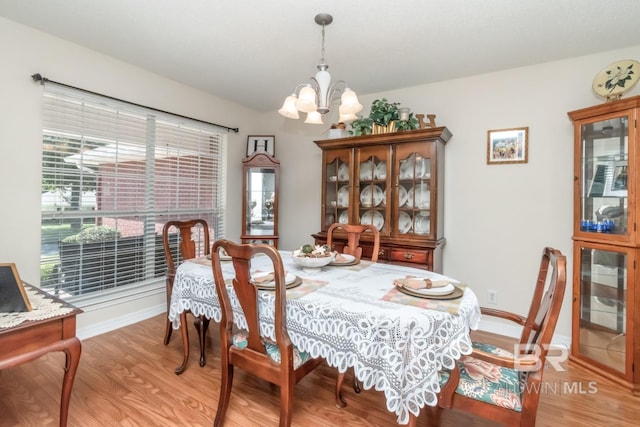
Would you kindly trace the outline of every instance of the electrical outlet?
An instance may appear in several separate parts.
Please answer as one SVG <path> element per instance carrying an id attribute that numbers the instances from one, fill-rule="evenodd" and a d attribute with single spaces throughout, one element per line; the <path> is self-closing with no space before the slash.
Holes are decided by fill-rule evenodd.
<path id="1" fill-rule="evenodd" d="M 488 290 L 487 299 L 487 303 L 490 304 L 497 304 L 497 291 L 495 290 Z"/>

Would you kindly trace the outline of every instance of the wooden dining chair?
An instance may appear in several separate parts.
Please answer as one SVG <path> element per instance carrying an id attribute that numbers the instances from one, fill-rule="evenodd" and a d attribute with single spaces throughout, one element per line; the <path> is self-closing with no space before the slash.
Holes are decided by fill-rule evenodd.
<path id="1" fill-rule="evenodd" d="M 374 226 L 370 224 L 350 224 L 334 223 L 327 229 L 327 245 L 333 250 L 334 232 L 339 231 L 346 233 L 347 243 L 342 249 L 342 253 L 351 255 L 360 261 L 362 254 L 362 248 L 360 245 L 360 238 L 364 233 L 368 232 L 372 233 L 373 243 L 373 248 L 370 260 L 374 263 L 378 261 L 380 246 L 380 235 L 378 229 Z"/>
<path id="2" fill-rule="evenodd" d="M 513 352 L 487 343 L 474 342 L 472 355 L 462 357 L 451 371 L 441 373 L 441 390 L 438 401 L 439 408 L 430 408 L 428 416 L 430 425 L 439 425 L 440 408 L 444 408 L 468 412 L 507 426 L 534 426 L 542 386 L 541 382 L 555 328 L 562 304 L 566 285 L 566 258 L 558 250 L 548 247 L 544 249 L 531 305 L 527 317 L 501 310 L 482 308 L 482 314 L 496 317 L 518 323 L 522 328 L 521 337 Z"/>
<path id="3" fill-rule="evenodd" d="M 229 404 L 235 366 L 280 387 L 280 426 L 290 426 L 292 417 L 294 396 L 294 386 L 306 375 L 319 365 L 323 363 L 323 359 L 313 359 L 308 353 L 300 351 L 292 344 L 287 330 L 285 273 L 280 254 L 275 248 L 266 244 L 237 244 L 227 240 L 218 240 L 213 245 L 212 265 L 215 284 L 222 312 L 220 326 L 221 358 L 221 386 L 214 426 L 222 426 Z M 263 337 L 260 332 L 260 299 L 257 287 L 252 281 L 251 268 L 251 258 L 262 253 L 269 257 L 273 266 L 275 285 L 274 318 L 273 337 Z M 234 314 L 228 287 L 223 277 L 219 252 L 221 247 L 232 259 L 235 278 L 230 281 L 237 300 L 246 320 L 247 330 L 238 331 L 234 324 Z"/>
<path id="4" fill-rule="evenodd" d="M 362 254 L 362 248 L 360 245 L 360 238 L 365 233 L 369 233 L 373 235 L 373 247 L 370 261 L 374 262 L 378 261 L 380 246 L 380 235 L 378 229 L 374 226 L 370 224 L 350 224 L 334 223 L 327 229 L 327 245 L 333 249 L 334 234 L 337 230 L 346 233 L 347 243 L 342 249 L 342 253 L 351 255 L 360 261 Z M 342 396 L 341 391 L 345 376 L 345 373 L 339 373 L 337 379 L 335 392 L 336 406 L 341 407 L 347 406 Z M 361 392 L 361 383 L 354 377 L 354 381 L 353 386 L 356 393 Z"/>
<path id="5" fill-rule="evenodd" d="M 167 265 L 166 282 L 166 293 L 167 315 L 169 312 L 174 281 L 177 267 L 182 261 L 210 254 L 210 237 L 208 223 L 202 218 L 182 221 L 175 220 L 166 222 L 163 227 L 162 234 L 163 245 Z M 200 366 L 206 365 L 205 350 L 206 334 L 210 320 L 204 316 L 199 316 L 194 319 L 194 325 L 197 330 L 200 348 Z M 184 347 L 183 364 L 175 371 L 178 375 L 184 370 L 189 356 L 188 332 L 186 327 L 182 329 Z M 167 318 L 164 340 L 164 345 L 168 344 L 171 338 L 172 330 L 172 323 Z M 183 312 L 182 321 L 186 320 L 186 313 Z"/>

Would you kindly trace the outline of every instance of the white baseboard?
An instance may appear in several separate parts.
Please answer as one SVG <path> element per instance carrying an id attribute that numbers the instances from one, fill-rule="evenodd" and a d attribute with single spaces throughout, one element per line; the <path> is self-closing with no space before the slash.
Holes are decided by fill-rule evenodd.
<path id="1" fill-rule="evenodd" d="M 80 340 L 89 338 L 127 326 L 150 318 L 162 313 L 166 313 L 166 304 L 158 304 L 158 305 L 146 308 L 136 312 L 131 312 L 119 317 L 109 319 L 109 320 L 91 325 L 77 330 L 77 336 Z"/>
<path id="2" fill-rule="evenodd" d="M 493 321 L 481 319 L 478 329 L 485 332 L 493 333 L 507 336 L 515 338 L 520 338 L 522 327 Z M 552 340 L 552 344 L 567 347 L 565 348 L 570 348 L 571 342 L 571 338 L 566 336 L 555 334 Z"/>

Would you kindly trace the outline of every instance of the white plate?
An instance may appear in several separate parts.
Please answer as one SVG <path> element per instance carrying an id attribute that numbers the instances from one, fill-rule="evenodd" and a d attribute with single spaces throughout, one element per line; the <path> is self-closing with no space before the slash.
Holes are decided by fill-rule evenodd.
<path id="1" fill-rule="evenodd" d="M 384 218 L 382 214 L 378 211 L 367 211 L 360 217 L 360 224 L 372 224 L 379 230 L 381 230 L 384 224 Z"/>
<path id="2" fill-rule="evenodd" d="M 296 276 L 294 274 L 287 272 L 285 278 L 285 284 L 287 285 L 292 283 L 296 280 Z M 271 272 L 256 272 L 252 274 L 252 279 L 258 279 L 266 276 L 273 273 Z M 260 283 L 260 286 L 275 286 L 275 280 L 274 280 L 266 282 Z"/>
<path id="3" fill-rule="evenodd" d="M 431 174 L 430 173 L 430 166 L 431 168 L 430 162 L 428 158 L 421 158 L 416 164 L 416 178 L 418 178 L 429 179 Z"/>
<path id="4" fill-rule="evenodd" d="M 361 181 L 369 181 L 373 179 L 374 171 L 373 172 L 374 167 L 373 162 L 370 160 L 360 163 L 360 172 L 359 176 Z"/>
<path id="5" fill-rule="evenodd" d="M 430 209 L 430 192 L 426 184 L 420 184 L 411 188 L 408 193 L 408 197 L 407 206 L 422 209 Z"/>
<path id="6" fill-rule="evenodd" d="M 399 172 L 400 179 L 410 179 L 414 178 L 414 160 L 413 156 L 412 156 L 407 159 L 400 162 L 400 174 Z"/>
<path id="7" fill-rule="evenodd" d="M 417 234 L 427 234 L 429 233 L 430 225 L 430 217 L 427 215 L 416 215 L 415 219 L 414 220 L 414 232 Z"/>
<path id="8" fill-rule="evenodd" d="M 344 210 L 346 211 L 342 211 L 342 212 L 339 216 L 338 222 L 342 224 L 347 224 L 348 222 L 348 211 Z"/>
<path id="9" fill-rule="evenodd" d="M 384 198 L 384 194 L 382 190 L 376 185 L 368 185 L 361 191 L 360 196 L 360 202 L 363 207 L 373 207 L 377 206 L 381 203 Z"/>
<path id="10" fill-rule="evenodd" d="M 382 161 L 375 167 L 374 174 L 375 179 L 384 180 L 386 179 L 386 162 Z"/>
<path id="11" fill-rule="evenodd" d="M 332 214 L 327 214 L 325 217 L 325 226 L 328 227 L 334 223 L 334 215 Z"/>
<path id="12" fill-rule="evenodd" d="M 408 198 L 408 194 L 407 191 L 404 186 L 400 185 L 398 188 L 399 203 L 398 206 L 400 207 L 404 206 L 407 202 Z"/>
<path id="13" fill-rule="evenodd" d="M 405 234 L 410 231 L 412 226 L 412 222 L 410 216 L 405 212 L 400 212 L 398 224 L 399 231 L 401 234 Z"/>
<path id="14" fill-rule="evenodd" d="M 338 172 L 338 180 L 341 181 L 348 181 L 349 179 L 349 169 L 348 164 L 344 163 L 339 167 Z"/>
<path id="15" fill-rule="evenodd" d="M 339 262 L 335 257 L 334 259 L 330 264 L 330 265 L 334 265 L 349 264 L 354 263 L 355 259 L 355 256 L 347 254 L 340 254 L 340 255 L 343 259 Z"/>
<path id="16" fill-rule="evenodd" d="M 349 187 L 346 185 L 341 187 L 338 191 L 337 202 L 338 207 L 348 207 L 349 201 Z"/>
<path id="17" fill-rule="evenodd" d="M 640 63 L 634 60 L 622 60 L 611 64 L 597 74 L 593 81 L 592 89 L 598 95 L 607 98 L 615 99 L 633 88 L 640 78 Z"/>
<path id="18" fill-rule="evenodd" d="M 421 289 L 416 290 L 412 289 L 414 292 L 428 296 L 430 295 L 435 296 L 442 295 L 446 295 L 450 294 L 454 292 L 455 288 L 453 284 L 450 283 L 445 286 L 441 287 L 426 289 L 427 288 Z"/>

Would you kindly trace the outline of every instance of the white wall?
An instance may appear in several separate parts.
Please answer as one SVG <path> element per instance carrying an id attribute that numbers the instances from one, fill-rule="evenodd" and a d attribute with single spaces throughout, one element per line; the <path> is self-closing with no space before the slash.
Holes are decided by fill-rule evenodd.
<path id="1" fill-rule="evenodd" d="M 603 67 L 619 59 L 640 59 L 640 45 L 637 47 L 377 94 L 360 97 L 367 115 L 371 101 L 382 96 L 411 108 L 415 113 L 435 113 L 437 124 L 447 126 L 454 135 L 446 147 L 444 273 L 469 284 L 484 306 L 488 289 L 498 290 L 498 307 L 525 314 L 534 284 L 540 254 L 545 245 L 555 246 L 569 257 L 569 285 L 557 333 L 569 337 L 572 252 L 572 227 L 573 133 L 566 112 L 604 102 L 590 91 L 593 78 Z M 55 80 L 146 105 L 213 122 L 240 127 L 240 134 L 231 133 L 229 158 L 228 237 L 236 240 L 240 233 L 241 165 L 248 134 L 275 134 L 275 153 L 281 162 L 280 249 L 289 250 L 311 240 L 310 235 L 320 229 L 320 151 L 312 141 L 323 138 L 329 125 L 315 126 L 282 118 L 275 111 L 261 114 L 195 90 L 108 57 L 0 18 L 0 39 L 4 48 L 0 70 L 0 147 L 0 186 L 3 203 L 0 219 L 5 226 L 0 251 L 0 262 L 16 262 L 24 280 L 38 284 L 40 235 L 41 88 L 28 77 L 36 72 Z M 489 129 L 529 126 L 529 160 L 527 164 L 488 166 L 486 162 L 486 136 Z M 80 316 L 79 323 L 98 324 L 118 314 L 113 308 Z M 162 294 L 153 300 L 135 304 L 140 311 L 161 308 Z M 625 97 L 640 94 L 639 85 Z M 123 307 L 123 317 L 131 308 Z M 339 78 L 340 69 L 332 72 Z"/>
<path id="2" fill-rule="evenodd" d="M 39 285 L 40 239 L 41 146 L 41 124 L 42 86 L 31 79 L 32 74 L 39 73 L 50 79 L 136 103 L 207 121 L 240 128 L 240 133 L 229 133 L 229 186 L 227 202 L 228 220 L 227 234 L 230 239 L 240 235 L 241 189 L 241 160 L 246 152 L 246 135 L 256 131 L 250 128 L 256 115 L 254 111 L 204 93 L 90 50 L 18 24 L 0 17 L 0 64 L 0 150 L 0 195 L 2 202 L 0 221 L 4 226 L 0 243 L 0 262 L 15 262 L 24 281 Z M 161 287 L 143 299 L 115 306 L 94 306 L 85 308 L 85 313 L 78 317 L 79 335 L 85 336 L 135 321 L 137 311 L 144 317 L 164 311 L 164 280 L 160 280 Z"/>
<path id="3" fill-rule="evenodd" d="M 565 302 L 556 331 L 563 341 L 569 340 L 571 328 L 572 244 L 573 128 L 566 112 L 605 102 L 591 91 L 592 79 L 606 66 L 620 59 L 640 59 L 640 45 L 635 47 L 433 84 L 402 89 L 360 97 L 366 115 L 373 100 L 383 97 L 411 108 L 416 113 L 436 114 L 436 125 L 448 127 L 454 135 L 445 147 L 445 226 L 444 273 L 470 285 L 484 306 L 488 289 L 498 290 L 498 303 L 496 307 L 526 314 L 535 282 L 539 260 L 544 246 L 554 246 L 567 255 L 569 268 Z M 282 118 L 275 112 L 263 115 L 263 119 L 276 125 L 277 150 L 282 162 L 283 200 L 281 248 L 290 249 L 310 240 L 309 235 L 320 229 L 320 151 L 312 141 L 321 138 L 329 125 L 317 127 Z M 487 130 L 529 126 L 528 164 L 486 165 Z M 639 84 L 624 97 L 640 94 Z M 485 329 L 493 329 L 495 325 L 484 323 Z M 340 70 L 333 70 L 338 79 Z"/>

